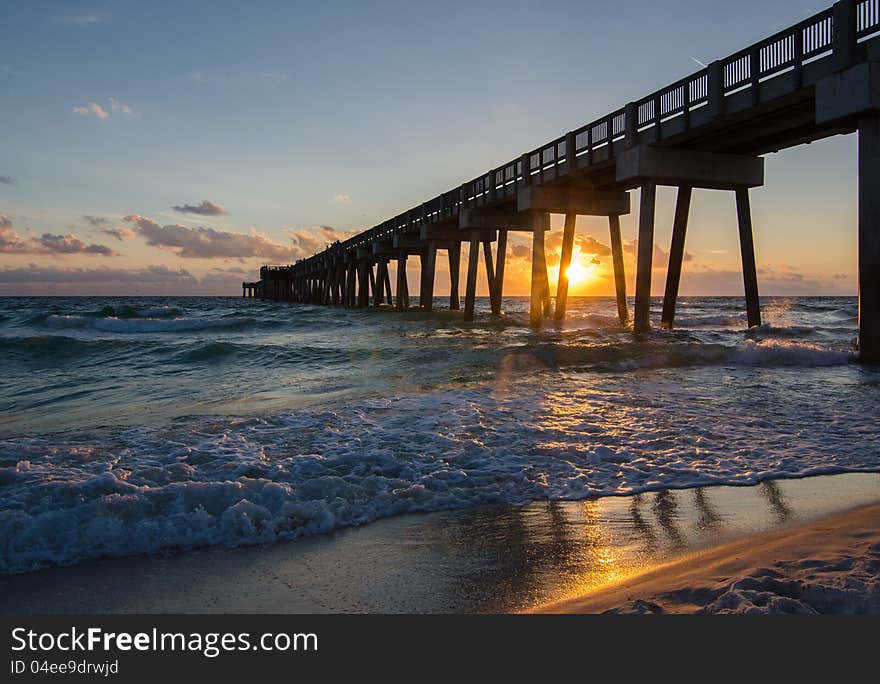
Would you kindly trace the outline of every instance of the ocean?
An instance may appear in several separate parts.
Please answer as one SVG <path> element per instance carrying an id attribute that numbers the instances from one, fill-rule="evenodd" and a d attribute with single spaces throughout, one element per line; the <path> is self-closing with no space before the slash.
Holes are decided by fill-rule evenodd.
<path id="1" fill-rule="evenodd" d="M 477 300 L 477 322 L 465 323 L 438 298 L 434 314 L 341 309 L 228 297 L 0 298 L 0 574 L 20 573 L 92 559 L 220 546 L 255 545 L 310 536 L 402 514 L 546 500 L 573 500 L 712 485 L 747 485 L 766 480 L 848 472 L 880 472 L 880 371 L 853 362 L 857 320 L 856 298 L 763 297 L 764 326 L 746 331 L 742 298 L 685 297 L 680 299 L 675 331 L 655 331 L 638 340 L 617 323 L 614 298 L 570 298 L 567 321 L 536 331 L 528 327 L 528 298 L 504 298 L 505 317 L 492 320 L 487 299 Z M 652 321 L 659 320 L 660 299 L 653 300 Z"/>

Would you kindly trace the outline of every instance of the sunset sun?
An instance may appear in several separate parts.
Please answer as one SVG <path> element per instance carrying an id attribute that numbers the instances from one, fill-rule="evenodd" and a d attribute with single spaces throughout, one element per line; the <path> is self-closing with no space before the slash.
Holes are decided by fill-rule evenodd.
<path id="1" fill-rule="evenodd" d="M 567 276 L 571 285 L 579 285 L 590 281 L 595 278 L 596 274 L 595 267 L 591 264 L 585 265 L 577 262 L 573 262 L 566 271 Z"/>

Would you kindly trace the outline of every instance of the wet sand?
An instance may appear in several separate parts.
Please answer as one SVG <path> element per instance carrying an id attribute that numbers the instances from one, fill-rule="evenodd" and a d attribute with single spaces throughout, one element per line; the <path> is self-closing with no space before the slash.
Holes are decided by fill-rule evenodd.
<path id="1" fill-rule="evenodd" d="M 822 518 L 795 528 L 753 536 L 696 553 L 578 597 L 537 607 L 533 612 L 554 613 L 709 613 L 880 614 L 880 504 L 873 504 Z"/>
<path id="2" fill-rule="evenodd" d="M 539 502 L 523 507 L 488 507 L 391 518 L 329 535 L 264 547 L 199 550 L 156 556 L 109 559 L 0 578 L 0 605 L 5 613 L 229 612 L 233 613 L 354 612 L 516 612 L 550 606 L 561 611 L 564 599 L 572 599 L 690 556 L 696 552 L 739 540 L 748 548 L 759 535 L 786 533 L 831 514 L 880 501 L 880 474 L 849 474 L 765 482 L 753 487 L 711 487 L 571 502 Z M 768 549 L 767 563 L 778 561 Z"/>

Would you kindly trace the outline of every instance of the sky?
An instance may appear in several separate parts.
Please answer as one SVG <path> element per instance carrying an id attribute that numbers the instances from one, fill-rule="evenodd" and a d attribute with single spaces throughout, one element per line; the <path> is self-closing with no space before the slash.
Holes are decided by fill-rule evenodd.
<path id="1" fill-rule="evenodd" d="M 241 280 L 255 280 L 262 263 L 288 263 L 392 217 L 640 97 L 825 8 L 796 1 L 532 2 L 238 2 L 0 1 L 0 215 L 0 294 L 241 294 Z M 854 294 L 856 289 L 856 139 L 843 136 L 766 156 L 765 185 L 751 192 L 761 294 Z M 733 193 L 696 190 L 693 197 L 681 293 L 742 295 L 742 279 Z M 571 294 L 612 295 L 607 221 L 580 217 Z M 662 294 L 675 198 L 674 188 L 658 190 L 653 293 Z M 509 245 L 505 295 L 528 294 L 530 259 L 526 237 L 518 234 Z M 632 293 L 638 197 L 633 195 L 633 213 L 622 220 L 629 288 Z M 556 278 L 562 216 L 554 216 L 547 249 L 551 280 Z M 448 287 L 448 269 L 439 259 L 437 293 Z M 417 271 L 411 271 L 411 292 L 418 289 Z"/>

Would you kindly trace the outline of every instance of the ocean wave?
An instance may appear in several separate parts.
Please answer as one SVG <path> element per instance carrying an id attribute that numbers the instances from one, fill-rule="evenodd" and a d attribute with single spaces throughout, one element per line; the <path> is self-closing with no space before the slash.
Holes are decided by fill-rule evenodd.
<path id="1" fill-rule="evenodd" d="M 573 499 L 710 485 L 751 485 L 763 480 L 845 472 L 880 472 L 880 455 L 864 450 L 865 442 L 880 437 L 877 426 L 863 424 L 856 410 L 812 427 L 796 397 L 768 412 L 727 410 L 698 397 L 684 404 L 673 381 L 636 401 L 591 383 L 538 394 L 532 382 L 513 382 L 493 388 L 399 395 L 260 418 L 192 419 L 162 428 L 136 427 L 112 439 L 63 445 L 26 437 L 0 444 L 0 573 L 14 573 L 97 558 L 219 545 L 235 546 L 287 540 L 371 522 L 386 516 L 494 504 L 518 505 L 541 499 Z M 852 440 L 853 429 L 861 430 L 862 440 Z"/>
<path id="2" fill-rule="evenodd" d="M 581 368 L 586 370 L 613 372 L 654 368 L 677 368 L 691 366 L 728 365 L 739 366 L 791 366 L 814 367 L 840 365 L 853 361 L 853 352 L 806 342 L 795 342 L 784 339 L 748 339 L 738 346 L 692 341 L 670 341 L 658 337 L 648 342 L 568 344 L 541 344 L 526 346 L 512 346 L 497 350 L 499 366 L 504 368 L 551 369 Z M 523 362 L 511 364 L 509 359 L 518 359 Z"/>
<path id="3" fill-rule="evenodd" d="M 104 332 L 127 334 L 195 331 L 222 328 L 240 328 L 253 324 L 255 319 L 248 317 L 233 317 L 214 319 L 188 318 L 119 318 L 114 316 L 99 318 L 77 315 L 53 315 L 46 316 L 45 323 L 47 327 L 59 329 L 91 329 Z"/>

